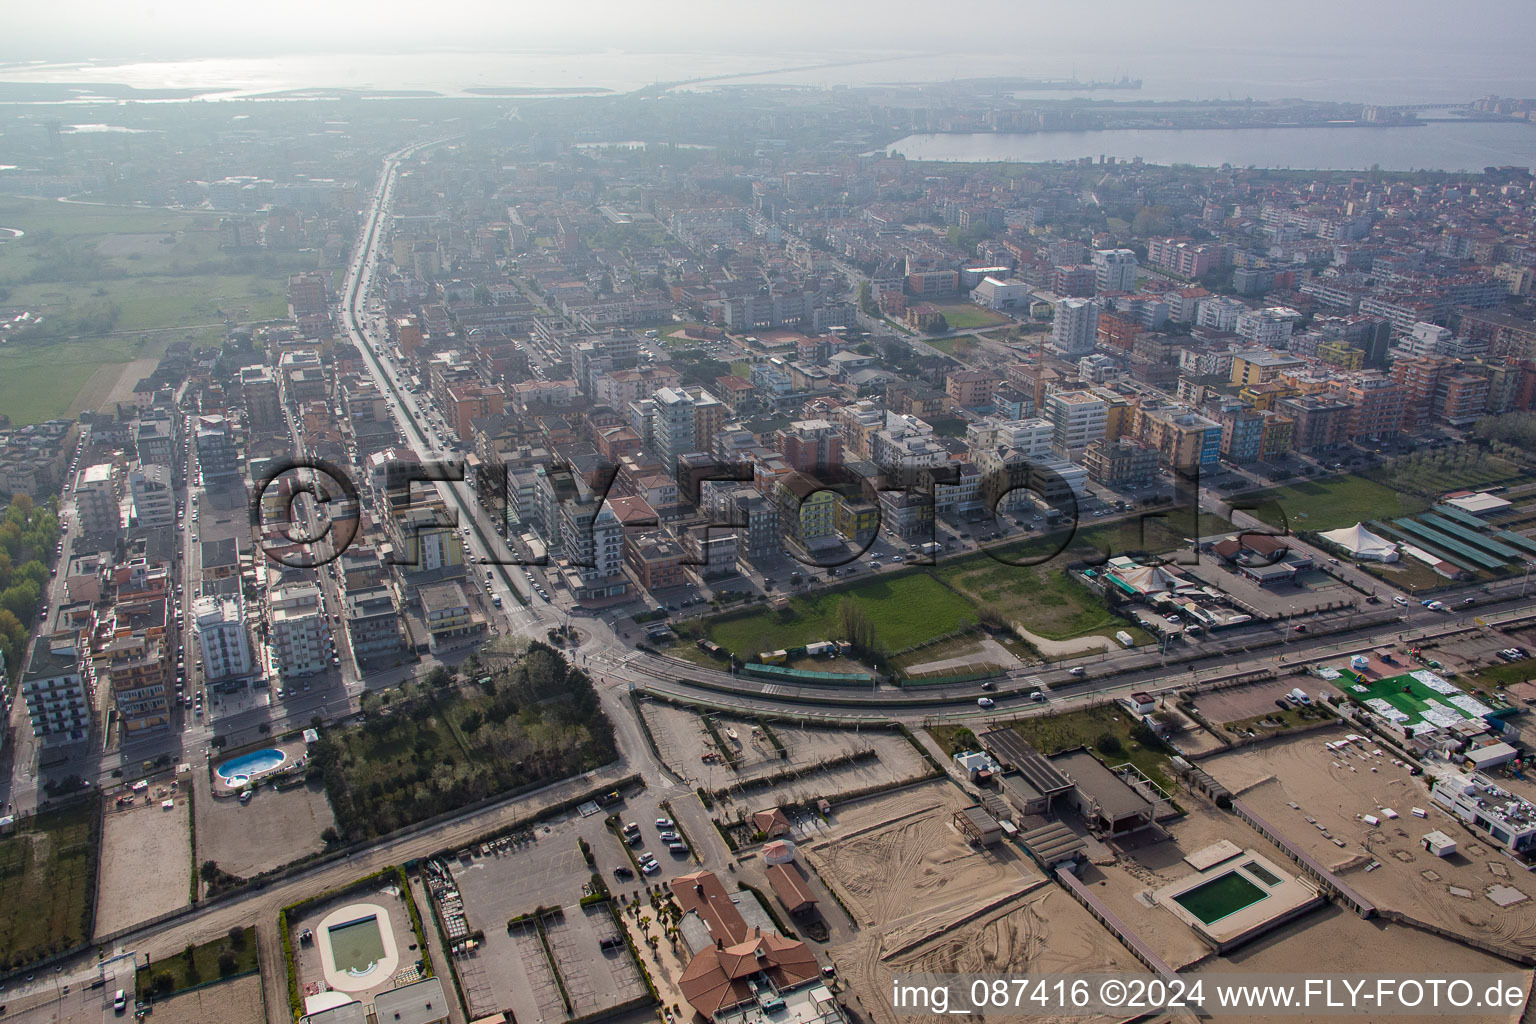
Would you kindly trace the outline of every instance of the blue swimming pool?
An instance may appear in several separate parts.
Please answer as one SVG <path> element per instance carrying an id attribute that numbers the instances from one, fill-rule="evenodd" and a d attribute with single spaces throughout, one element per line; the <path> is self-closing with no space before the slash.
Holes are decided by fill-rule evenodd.
<path id="1" fill-rule="evenodd" d="M 287 758 L 282 750 L 275 748 L 267 748 L 234 758 L 217 766 L 216 773 L 220 779 L 233 786 L 243 785 L 253 776 L 267 773 L 283 765 Z"/>

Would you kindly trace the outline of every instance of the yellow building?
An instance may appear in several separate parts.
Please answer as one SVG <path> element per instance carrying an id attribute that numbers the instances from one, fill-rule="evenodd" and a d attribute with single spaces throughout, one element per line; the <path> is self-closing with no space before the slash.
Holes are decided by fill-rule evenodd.
<path id="1" fill-rule="evenodd" d="M 1266 383 L 1273 380 L 1286 370 L 1304 365 L 1304 360 L 1265 349 L 1249 349 L 1233 353 L 1231 382 L 1240 385 L 1252 385 Z"/>
<path id="2" fill-rule="evenodd" d="M 1364 354 L 1363 350 L 1338 340 L 1320 342 L 1317 346 L 1317 356 L 1324 363 L 1347 370 L 1358 370 L 1363 368 Z"/>
<path id="3" fill-rule="evenodd" d="M 1275 412 L 1265 412 L 1264 417 L 1260 458 L 1265 461 L 1270 461 L 1291 451 L 1294 437 L 1294 423 L 1290 418 Z"/>

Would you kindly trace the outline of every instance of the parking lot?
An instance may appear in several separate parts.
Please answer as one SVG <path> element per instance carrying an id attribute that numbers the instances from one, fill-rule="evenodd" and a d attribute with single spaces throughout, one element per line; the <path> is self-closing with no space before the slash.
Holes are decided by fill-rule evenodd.
<path id="1" fill-rule="evenodd" d="M 598 871 L 616 894 L 639 890 L 638 875 L 624 882 L 614 877 L 614 868 L 634 869 L 617 838 L 603 825 L 606 811 L 542 825 L 503 844 L 462 849 L 445 862 L 461 898 L 470 929 L 484 932 L 484 939 L 474 951 L 454 958 L 472 1018 L 510 1009 L 519 1021 L 555 1021 L 567 1019 L 566 1007 L 543 947 L 547 940 L 576 1017 L 625 1003 L 645 990 L 626 949 L 602 950 L 602 940 L 619 934 L 605 906 L 581 908 L 579 902 L 593 869 L 585 862 L 577 839 L 589 843 Z M 531 922 L 508 928 L 508 923 L 539 908 L 559 908 L 559 912 L 542 914 L 544 940 Z M 663 871 L 648 880 L 653 882 L 685 870 L 690 859 L 667 857 L 662 849 Z M 622 815 L 636 815 L 655 804 L 632 799 L 612 809 Z M 655 831 L 653 822 L 645 818 L 643 828 L 649 836 Z"/>

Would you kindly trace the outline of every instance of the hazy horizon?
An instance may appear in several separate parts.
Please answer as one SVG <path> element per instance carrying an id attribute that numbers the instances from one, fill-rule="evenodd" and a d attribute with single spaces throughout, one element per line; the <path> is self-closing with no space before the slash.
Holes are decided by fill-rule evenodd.
<path id="1" fill-rule="evenodd" d="M 1431 0 L 1342 4 L 1325 0 L 1297 0 L 1280 19 L 1257 25 L 1249 8 L 1203 0 L 1181 3 L 1173 14 L 1122 0 L 1105 0 L 1084 11 L 1068 12 L 1055 5 L 984 0 L 951 19 L 934 20 L 926 9 L 909 13 L 900 5 L 859 0 L 835 7 L 809 0 L 731 9 L 690 0 L 661 0 L 640 4 L 601 0 L 583 5 L 578 27 L 565 6 L 475 0 L 440 0 L 424 18 L 422 6 L 402 0 L 349 1 L 320 5 L 304 0 L 272 0 L 262 5 L 211 5 L 199 0 L 156 0 L 140 7 L 99 0 L 79 0 L 67 10 L 22 6 L 9 10 L 0 58 L 8 62 L 151 61 L 325 53 L 401 54 L 440 51 L 475 52 L 580 51 L 675 52 L 717 48 L 817 53 L 848 50 L 1012 54 L 1023 60 L 1132 60 L 1137 54 L 1206 53 L 1236 48 L 1264 53 L 1338 57 L 1396 51 L 1420 59 L 1478 57 L 1480 71 L 1490 62 L 1517 73 L 1530 65 L 1525 41 L 1536 26 L 1536 5 L 1492 0 L 1453 15 Z"/>

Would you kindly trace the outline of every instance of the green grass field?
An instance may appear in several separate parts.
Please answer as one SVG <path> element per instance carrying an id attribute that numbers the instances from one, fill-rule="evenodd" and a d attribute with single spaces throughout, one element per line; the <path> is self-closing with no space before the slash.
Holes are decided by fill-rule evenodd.
<path id="1" fill-rule="evenodd" d="M 1326 531 L 1373 519 L 1389 519 L 1424 511 L 1429 505 L 1423 499 L 1401 492 L 1369 478 L 1352 475 L 1343 475 L 1239 495 L 1230 500 L 1235 506 L 1276 528 L 1286 527 L 1293 533 L 1305 530 Z"/>
<path id="2" fill-rule="evenodd" d="M 984 555 L 941 564 L 936 571 L 943 580 L 973 600 L 977 606 L 995 610 L 1011 623 L 1018 623 L 1031 632 L 1048 639 L 1063 640 L 1090 635 L 1112 636 L 1116 631 L 1136 629 L 1112 613 L 1101 596 L 1070 578 L 1062 568 L 1049 566 L 1023 568 L 1002 564 Z"/>
<path id="3" fill-rule="evenodd" d="M 1524 659 L 1510 663 L 1502 663 L 1478 669 L 1475 674 L 1478 681 L 1487 685 L 1508 685 L 1536 679 L 1536 659 Z"/>
<path id="4" fill-rule="evenodd" d="M 147 1002 L 151 997 L 164 998 L 186 989 L 224 977 L 231 977 L 256 970 L 258 966 L 258 953 L 254 926 L 240 929 L 238 940 L 228 934 L 193 947 L 190 960 L 184 952 L 156 960 L 151 967 L 140 967 L 136 973 L 135 993 L 139 1002 Z M 231 955 L 233 968 L 221 970 L 220 958 L 226 951 Z M 154 979 L 166 975 L 157 987 Z"/>
<path id="5" fill-rule="evenodd" d="M 103 399 L 112 382 L 107 367 L 157 355 L 172 337 L 131 338 L 132 334 L 174 330 L 174 339 L 201 344 L 222 340 L 226 318 L 244 323 L 285 316 L 287 275 L 318 266 L 317 252 L 230 252 L 219 250 L 218 216 L 212 214 L 0 197 L 0 225 L 24 230 L 23 237 L 0 242 L 0 303 L 42 317 L 37 327 L 12 333 L 0 348 L 0 408 L 18 425 L 69 414 Z"/>
<path id="6" fill-rule="evenodd" d="M 1008 317 L 970 302 L 956 302 L 954 303 L 934 303 L 935 307 L 943 313 L 950 330 L 967 330 L 994 326 L 1008 322 Z"/>
<path id="7" fill-rule="evenodd" d="M 16 966 L 86 942 L 92 914 L 100 808 L 98 799 L 85 799 L 60 810 L 44 812 L 17 822 L 16 831 L 0 840 L 0 904 L 10 909 L 0 916 L 0 967 Z"/>
<path id="8" fill-rule="evenodd" d="M 822 639 L 838 639 L 836 626 L 837 608 L 843 597 L 854 597 L 867 613 L 884 648 L 896 651 L 948 633 L 977 621 L 975 606 L 924 572 L 908 571 L 881 578 L 867 579 L 854 585 L 792 598 L 784 611 L 764 609 L 741 615 L 719 617 L 704 624 L 707 636 L 745 660 L 751 654 L 797 646 Z"/>

